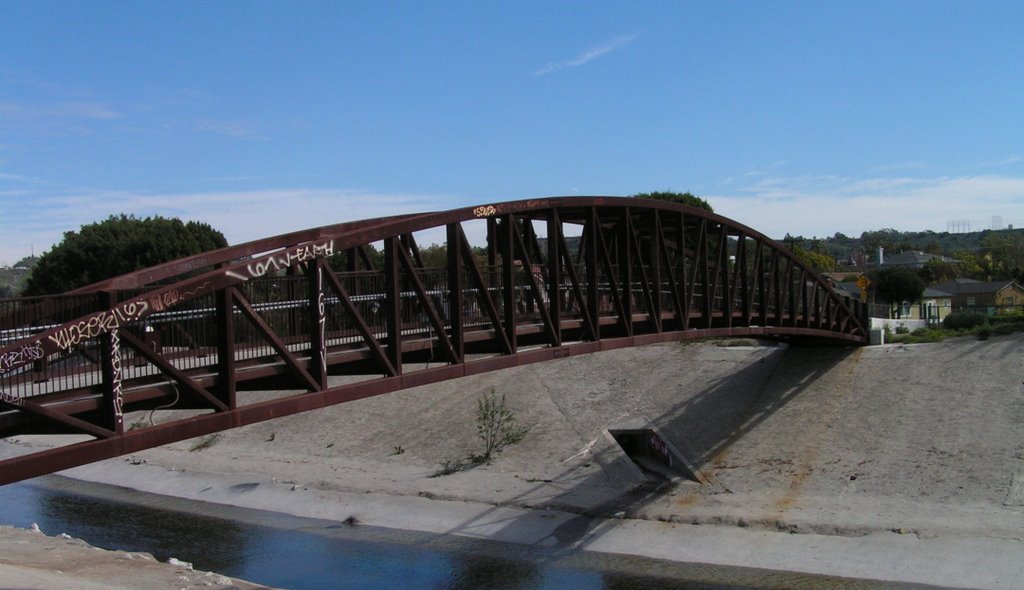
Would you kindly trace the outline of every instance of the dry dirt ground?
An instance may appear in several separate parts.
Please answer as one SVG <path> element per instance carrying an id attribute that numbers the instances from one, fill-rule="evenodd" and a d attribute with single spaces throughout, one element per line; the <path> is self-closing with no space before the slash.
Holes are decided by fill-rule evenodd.
<path id="1" fill-rule="evenodd" d="M 1024 333 L 981 341 L 966 337 L 935 344 L 857 348 L 787 348 L 783 346 L 721 346 L 715 343 L 667 344 L 575 356 L 398 392 L 250 426 L 71 471 L 73 476 L 144 488 L 142 481 L 173 471 L 175 476 L 152 486 L 171 494 L 203 496 L 177 487 L 180 478 L 245 482 L 232 503 L 256 487 L 315 494 L 326 503 L 332 494 L 405 499 L 410 503 L 456 501 L 506 508 L 545 509 L 570 514 L 667 523 L 734 526 L 753 531 L 779 531 L 848 538 L 884 533 L 927 539 L 962 537 L 1018 543 L 1024 538 Z M 439 466 L 481 451 L 475 425 L 478 398 L 491 391 L 504 396 L 528 432 L 522 441 L 503 450 L 490 464 L 438 477 Z M 691 466 L 702 483 L 681 478 L 666 481 L 641 472 L 615 444 L 608 430 L 653 427 Z M 562 527 L 559 543 L 582 539 L 594 529 L 593 520 L 582 519 L 577 526 Z M 252 402 L 282 393 L 247 394 Z M 143 423 L 150 417 L 142 413 L 129 418 Z M 19 445 L 45 443 L 24 438 Z"/>
<path id="2" fill-rule="evenodd" d="M 6 589 L 29 590 L 107 590 L 205 588 L 213 590 L 256 590 L 260 587 L 213 573 L 193 570 L 187 562 L 159 563 L 150 554 L 99 550 L 77 539 L 45 536 L 39 532 L 0 526 L 0 586 Z"/>

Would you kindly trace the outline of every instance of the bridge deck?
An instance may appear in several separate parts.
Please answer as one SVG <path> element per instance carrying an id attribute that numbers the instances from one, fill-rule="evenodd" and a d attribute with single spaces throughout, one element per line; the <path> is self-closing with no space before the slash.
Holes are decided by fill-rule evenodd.
<path id="1" fill-rule="evenodd" d="M 498 204 L 469 209 L 343 224 L 259 241 L 141 271 L 62 296 L 12 302 L 0 308 L 0 436 L 41 433 L 87 433 L 96 439 L 25 459 L 0 462 L 0 483 L 281 415 L 468 374 L 622 346 L 717 336 L 808 338 L 844 344 L 866 343 L 862 304 L 841 297 L 785 249 L 751 229 L 705 211 L 650 201 L 603 198 L 567 198 Z M 167 407 L 199 409 L 209 413 L 161 427 L 124 428 L 124 412 Z M 427 263 L 415 237 L 436 227 L 447 235 L 440 257 Z M 294 389 L 296 396 L 245 406 L 244 390 Z M 471 247 L 465 228 L 482 229 L 487 236 L 485 248 Z M 333 386 L 334 375 L 367 375 L 360 383 Z M 427 369 L 406 370 L 405 364 L 429 365 Z"/>

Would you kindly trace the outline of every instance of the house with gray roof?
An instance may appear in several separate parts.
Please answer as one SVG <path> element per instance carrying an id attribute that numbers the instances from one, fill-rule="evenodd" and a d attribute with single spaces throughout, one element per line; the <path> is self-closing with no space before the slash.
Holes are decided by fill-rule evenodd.
<path id="1" fill-rule="evenodd" d="M 1014 281 L 1005 281 L 984 282 L 966 278 L 959 278 L 953 280 L 930 286 L 933 289 L 950 293 L 952 297 L 952 304 L 954 311 L 977 311 L 992 315 L 1024 310 L 1024 289 Z"/>
<path id="2" fill-rule="evenodd" d="M 924 268 L 929 261 L 937 259 L 943 262 L 958 262 L 953 258 L 929 253 L 921 251 L 902 251 L 895 253 L 886 253 L 883 248 L 879 248 L 877 256 L 875 259 L 866 263 L 866 268 L 876 270 L 881 268 L 896 267 L 908 268 L 915 270 Z"/>

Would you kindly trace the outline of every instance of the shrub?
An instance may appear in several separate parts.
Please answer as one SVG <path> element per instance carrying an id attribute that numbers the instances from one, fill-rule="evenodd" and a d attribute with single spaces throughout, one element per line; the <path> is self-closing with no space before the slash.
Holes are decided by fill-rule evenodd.
<path id="1" fill-rule="evenodd" d="M 997 323 L 993 323 L 992 328 L 992 334 L 997 335 L 1005 335 L 1017 332 L 1024 331 L 1024 321 L 1018 320 L 1016 321 L 1005 321 Z"/>
<path id="2" fill-rule="evenodd" d="M 891 340 L 887 340 L 887 342 L 907 344 L 914 344 L 939 342 L 946 338 L 949 334 L 940 329 L 930 328 L 919 328 L 910 333 L 904 333 L 892 336 Z"/>
<path id="3" fill-rule="evenodd" d="M 975 328 L 984 325 L 988 323 L 987 318 L 984 314 L 973 312 L 955 312 L 947 316 L 943 321 L 943 328 L 950 330 L 963 330 Z"/>
<path id="4" fill-rule="evenodd" d="M 505 395 L 498 397 L 492 388 L 490 393 L 478 400 L 477 427 L 478 435 L 484 442 L 484 451 L 482 455 L 484 461 L 489 461 L 493 454 L 499 451 L 505 446 L 519 442 L 530 429 L 518 426 L 514 412 L 506 404 Z"/>
<path id="5" fill-rule="evenodd" d="M 439 477 L 470 469 L 490 462 L 494 454 L 507 446 L 520 442 L 529 431 L 529 427 L 518 426 L 514 411 L 507 406 L 505 396 L 498 397 L 492 388 L 490 393 L 478 399 L 478 408 L 476 424 L 478 436 L 484 443 L 483 454 L 472 453 L 467 457 L 456 460 L 448 459 L 441 462 L 438 469 L 430 477 Z"/>

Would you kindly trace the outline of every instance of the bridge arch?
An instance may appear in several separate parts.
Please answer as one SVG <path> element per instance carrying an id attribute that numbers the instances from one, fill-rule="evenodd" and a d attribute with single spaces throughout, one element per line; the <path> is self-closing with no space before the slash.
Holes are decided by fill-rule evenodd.
<path id="1" fill-rule="evenodd" d="M 258 240 L 145 269 L 58 296 L 22 300 L 0 312 L 0 436 L 51 432 L 89 434 L 93 440 L 0 461 L 0 484 L 267 419 L 460 376 L 599 350 L 713 336 L 767 337 L 861 345 L 868 339 L 863 304 L 843 297 L 780 245 L 752 228 L 703 210 L 660 201 L 613 197 L 564 197 L 525 200 L 343 223 Z M 134 429 L 125 427 L 124 413 L 170 406 L 201 411 L 190 418 Z M 245 404 L 245 390 L 294 389 L 296 393 L 274 401 Z M 434 236 L 441 245 L 422 249 L 416 236 Z M 340 384 L 335 376 L 366 376 Z M 474 247 L 467 235 L 479 236 L 483 245 Z"/>

